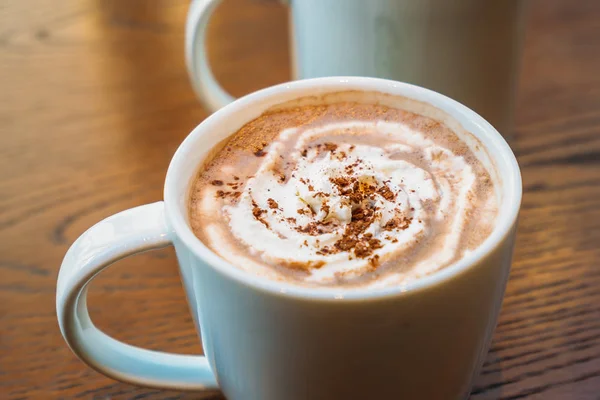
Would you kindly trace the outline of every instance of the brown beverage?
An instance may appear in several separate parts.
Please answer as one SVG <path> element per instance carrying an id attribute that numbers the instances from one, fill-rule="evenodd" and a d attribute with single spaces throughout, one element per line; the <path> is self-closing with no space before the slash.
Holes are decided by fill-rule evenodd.
<path id="1" fill-rule="evenodd" d="M 237 267 L 268 278 L 304 285 L 338 287 L 376 287 L 406 284 L 450 265 L 481 244 L 492 233 L 499 201 L 489 158 L 475 137 L 456 126 L 451 129 L 441 111 L 435 119 L 430 109 L 425 117 L 414 110 L 433 108 L 412 100 L 374 93 L 341 92 L 321 97 L 304 98 L 270 109 L 242 127 L 217 148 L 202 167 L 191 191 L 190 210 L 191 227 L 198 238 L 216 253 Z"/>

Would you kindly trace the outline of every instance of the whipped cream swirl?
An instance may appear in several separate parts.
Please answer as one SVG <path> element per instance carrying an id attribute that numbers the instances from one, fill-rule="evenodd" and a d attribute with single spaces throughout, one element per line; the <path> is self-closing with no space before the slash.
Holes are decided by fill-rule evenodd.
<path id="1" fill-rule="evenodd" d="M 358 279 L 392 261 L 400 266 L 374 281 L 373 285 L 388 285 L 394 281 L 406 282 L 434 272 L 460 257 L 461 235 L 470 210 L 474 207 L 473 196 L 476 175 L 465 158 L 438 144 L 401 122 L 368 121 L 333 122 L 312 128 L 289 128 L 282 131 L 276 140 L 266 148 L 261 164 L 254 176 L 247 180 L 236 202 L 223 206 L 223 213 L 228 220 L 231 233 L 264 263 L 300 270 L 308 283 L 321 284 Z M 420 249 L 432 235 L 436 237 L 433 247 L 424 252 Z M 231 253 L 231 249 L 216 249 L 222 256 Z"/>

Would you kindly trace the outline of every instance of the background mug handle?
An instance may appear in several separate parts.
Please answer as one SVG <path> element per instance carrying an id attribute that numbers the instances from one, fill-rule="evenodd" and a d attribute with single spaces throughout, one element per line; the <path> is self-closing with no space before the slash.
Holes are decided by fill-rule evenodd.
<path id="1" fill-rule="evenodd" d="M 203 104 L 210 112 L 214 112 L 235 100 L 235 98 L 228 94 L 215 79 L 207 59 L 206 44 L 206 35 L 208 22 L 214 10 L 221 0 L 193 0 L 190 5 L 186 24 L 185 41 L 186 65 L 192 82 L 193 88 Z"/>
<path id="2" fill-rule="evenodd" d="M 222 0 L 192 0 L 188 12 L 185 35 L 185 44 L 186 64 L 192 83 L 194 90 L 201 101 L 208 111 L 213 112 L 221 108 L 235 100 L 215 79 L 208 62 L 206 47 L 206 33 L 209 20 L 214 10 Z M 283 3 L 288 3 L 289 0 L 278 0 Z"/>
<path id="3" fill-rule="evenodd" d="M 110 377 L 124 382 L 163 389 L 217 391 L 219 386 L 205 356 L 178 355 L 143 349 L 120 342 L 110 337 L 95 327 L 90 318 L 86 302 L 88 285 L 96 275 L 115 262 L 130 255 L 171 245 L 174 234 L 165 219 L 163 201 L 130 209 L 111 216 L 91 227 L 76 240 L 66 254 L 60 269 L 57 284 L 56 309 L 61 333 L 71 349 L 80 359 L 96 370 Z"/>

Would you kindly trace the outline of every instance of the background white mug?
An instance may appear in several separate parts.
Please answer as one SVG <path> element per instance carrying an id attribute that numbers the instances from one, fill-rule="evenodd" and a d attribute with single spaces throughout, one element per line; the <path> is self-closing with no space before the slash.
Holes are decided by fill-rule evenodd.
<path id="1" fill-rule="evenodd" d="M 513 101 L 518 68 L 526 0 L 288 0 L 291 18 L 290 31 L 293 78 L 298 79 L 329 76 L 361 76 L 378 77 L 411 83 L 434 90 L 457 100 L 476 111 L 490 122 L 505 136 L 509 136 L 512 128 Z M 205 43 L 206 29 L 211 13 L 221 0 L 193 0 L 188 13 L 186 32 L 186 59 L 191 80 L 197 94 L 207 108 L 213 111 L 231 102 L 233 98 L 214 79 L 206 56 Z"/>
<path id="2" fill-rule="evenodd" d="M 177 150 L 168 169 L 163 201 L 127 210 L 101 221 L 80 236 L 66 254 L 59 273 L 56 303 L 59 325 L 64 338 L 78 357 L 102 373 L 125 382 L 161 388 L 207 390 L 220 388 L 229 400 L 406 399 L 455 399 L 468 397 L 472 381 L 482 364 L 497 320 L 511 263 L 516 224 L 521 198 L 521 179 L 516 159 L 502 136 L 481 117 L 466 107 L 438 93 L 412 85 L 374 78 L 334 77 L 298 81 L 267 88 L 244 97 L 214 113 L 193 130 Z M 465 129 L 477 137 L 483 146 L 474 151 L 486 151 L 494 165 L 490 173 L 497 183 L 501 197 L 497 226 L 481 246 L 454 264 L 405 286 L 371 289 L 310 288 L 261 278 L 230 264 L 213 253 L 193 234 L 188 222 L 188 192 L 201 164 L 213 147 L 270 107 L 297 98 L 346 90 L 375 91 L 412 99 L 421 112 L 433 109 L 453 130 Z M 168 245 L 175 246 L 182 280 L 192 316 L 202 340 L 205 356 L 185 356 L 140 349 L 110 338 L 95 327 L 89 317 L 86 302 L 87 286 L 96 275 L 114 262 L 127 256 Z"/>

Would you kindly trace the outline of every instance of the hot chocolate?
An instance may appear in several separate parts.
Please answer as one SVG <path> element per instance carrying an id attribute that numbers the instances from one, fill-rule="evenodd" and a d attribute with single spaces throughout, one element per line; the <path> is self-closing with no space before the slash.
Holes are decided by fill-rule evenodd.
<path id="1" fill-rule="evenodd" d="M 306 98 L 268 110 L 238 130 L 218 148 L 202 167 L 191 191 L 189 212 L 192 228 L 197 237 L 216 253 L 237 267 L 270 279 L 282 280 L 302 285 L 340 287 L 401 285 L 433 273 L 455 262 L 482 243 L 492 231 L 497 214 L 498 198 L 495 185 L 477 140 L 467 132 L 457 132 L 442 122 L 402 108 L 403 99 L 387 98 L 385 102 L 370 102 L 374 94 L 343 92 L 321 98 Z"/>

